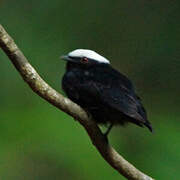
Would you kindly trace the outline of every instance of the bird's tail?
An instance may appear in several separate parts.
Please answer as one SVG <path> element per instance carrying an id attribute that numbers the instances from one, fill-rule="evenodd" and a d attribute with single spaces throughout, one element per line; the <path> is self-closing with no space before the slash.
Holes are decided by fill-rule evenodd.
<path id="1" fill-rule="evenodd" d="M 151 124 L 147 121 L 143 124 L 153 133 L 154 131 Z"/>

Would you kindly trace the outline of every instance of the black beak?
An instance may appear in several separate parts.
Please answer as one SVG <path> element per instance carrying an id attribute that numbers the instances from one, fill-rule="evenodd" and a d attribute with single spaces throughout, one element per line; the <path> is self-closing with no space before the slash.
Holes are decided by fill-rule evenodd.
<path id="1" fill-rule="evenodd" d="M 64 55 L 60 57 L 62 59 L 68 61 L 72 61 L 72 60 L 69 56 L 65 55 Z"/>

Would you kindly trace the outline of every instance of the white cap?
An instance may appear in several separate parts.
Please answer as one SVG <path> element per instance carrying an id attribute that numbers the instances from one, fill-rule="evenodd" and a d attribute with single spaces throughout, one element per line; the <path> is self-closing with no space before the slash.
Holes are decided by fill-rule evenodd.
<path id="1" fill-rule="evenodd" d="M 81 57 L 79 58 L 86 57 L 92 59 L 99 62 L 100 63 L 105 63 L 110 64 L 109 60 L 108 60 L 104 57 L 100 55 L 94 51 L 85 49 L 77 49 L 73 51 L 68 54 L 68 56 L 73 57 Z"/>

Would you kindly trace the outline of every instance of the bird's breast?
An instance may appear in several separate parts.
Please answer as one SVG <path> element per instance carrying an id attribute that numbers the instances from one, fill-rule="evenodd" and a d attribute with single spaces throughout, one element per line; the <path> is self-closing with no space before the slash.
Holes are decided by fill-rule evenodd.
<path id="1" fill-rule="evenodd" d="M 91 75 L 90 74 L 90 72 L 88 71 L 84 71 L 84 75 L 87 76 Z"/>

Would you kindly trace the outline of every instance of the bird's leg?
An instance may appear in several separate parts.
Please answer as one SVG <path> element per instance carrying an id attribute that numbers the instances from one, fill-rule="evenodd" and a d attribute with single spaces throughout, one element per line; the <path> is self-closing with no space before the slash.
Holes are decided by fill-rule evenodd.
<path id="1" fill-rule="evenodd" d="M 109 133 L 113 126 L 113 123 L 111 123 L 107 130 L 104 134 L 104 136 L 106 136 L 107 137 Z"/>

